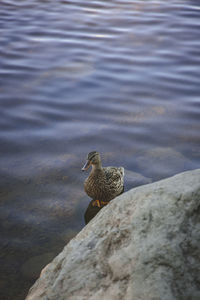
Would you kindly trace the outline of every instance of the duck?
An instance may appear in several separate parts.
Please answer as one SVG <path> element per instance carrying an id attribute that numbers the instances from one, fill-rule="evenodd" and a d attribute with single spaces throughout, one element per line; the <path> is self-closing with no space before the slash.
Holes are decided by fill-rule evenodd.
<path id="1" fill-rule="evenodd" d="M 100 153 L 96 151 L 91 151 L 87 156 L 86 162 L 82 168 L 82 171 L 85 171 L 92 167 L 91 171 L 88 177 L 84 183 L 84 189 L 86 193 L 89 197 L 93 199 L 93 206 L 97 206 L 100 208 L 109 203 L 113 199 L 124 192 L 124 167 L 102 167 Z"/>

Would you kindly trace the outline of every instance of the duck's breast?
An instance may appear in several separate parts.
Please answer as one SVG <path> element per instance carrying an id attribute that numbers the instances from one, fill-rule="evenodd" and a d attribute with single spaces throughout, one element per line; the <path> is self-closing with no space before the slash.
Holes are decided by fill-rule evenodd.
<path id="1" fill-rule="evenodd" d="M 106 192 L 105 179 L 105 175 L 98 172 L 94 173 L 96 174 L 91 174 L 86 180 L 84 186 L 85 191 L 88 195 L 90 197 L 95 200 L 102 200 L 102 202 L 104 197 L 105 197 Z"/>

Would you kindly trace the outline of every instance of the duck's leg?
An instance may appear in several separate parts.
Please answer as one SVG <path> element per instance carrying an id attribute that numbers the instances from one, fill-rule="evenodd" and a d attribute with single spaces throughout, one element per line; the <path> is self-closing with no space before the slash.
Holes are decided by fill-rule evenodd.
<path id="1" fill-rule="evenodd" d="M 92 206 L 98 206 L 100 209 L 101 205 L 99 200 L 94 200 L 92 204 Z"/>

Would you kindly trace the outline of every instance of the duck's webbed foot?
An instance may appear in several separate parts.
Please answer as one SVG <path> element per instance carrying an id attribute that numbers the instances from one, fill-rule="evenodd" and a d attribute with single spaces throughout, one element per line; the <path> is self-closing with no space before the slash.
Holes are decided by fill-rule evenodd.
<path id="1" fill-rule="evenodd" d="M 93 207 L 97 207 L 101 208 L 108 204 L 110 201 L 104 201 L 98 200 L 94 200 L 92 201 L 92 205 Z"/>

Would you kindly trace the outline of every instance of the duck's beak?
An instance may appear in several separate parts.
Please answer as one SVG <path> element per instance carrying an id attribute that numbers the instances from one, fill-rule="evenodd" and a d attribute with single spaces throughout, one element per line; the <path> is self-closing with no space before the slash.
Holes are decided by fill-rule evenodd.
<path id="1" fill-rule="evenodd" d="M 84 171 L 86 171 L 90 166 L 90 161 L 88 159 L 81 170 Z"/>

